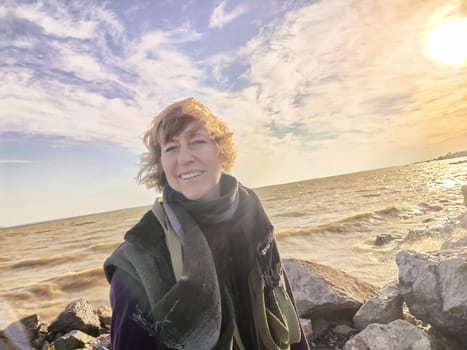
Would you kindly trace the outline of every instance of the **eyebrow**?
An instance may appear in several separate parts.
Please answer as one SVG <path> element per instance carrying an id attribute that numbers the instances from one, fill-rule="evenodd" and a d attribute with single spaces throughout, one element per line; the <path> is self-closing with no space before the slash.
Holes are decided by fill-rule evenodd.
<path id="1" fill-rule="evenodd" d="M 172 142 L 179 137 L 182 132 L 186 132 L 190 138 L 194 137 L 199 131 L 203 126 L 203 125 L 201 122 L 200 124 L 194 125 L 194 126 L 184 130 L 178 134 L 173 136 L 170 140 L 165 140 L 165 144 Z M 210 137 L 209 132 L 207 132 L 207 136 Z"/>

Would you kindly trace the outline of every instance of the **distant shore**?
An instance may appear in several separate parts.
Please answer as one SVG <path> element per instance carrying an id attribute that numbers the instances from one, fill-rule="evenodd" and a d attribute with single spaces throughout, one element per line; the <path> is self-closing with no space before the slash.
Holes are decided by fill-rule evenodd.
<path id="1" fill-rule="evenodd" d="M 442 160 L 455 158 L 462 157 L 467 157 L 467 150 L 463 150 L 465 151 L 454 152 L 450 152 L 444 155 L 440 156 L 438 158 L 432 159 L 435 160 Z"/>

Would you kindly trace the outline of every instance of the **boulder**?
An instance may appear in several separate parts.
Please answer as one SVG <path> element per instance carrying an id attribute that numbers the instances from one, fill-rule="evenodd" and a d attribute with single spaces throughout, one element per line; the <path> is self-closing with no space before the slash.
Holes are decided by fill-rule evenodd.
<path id="1" fill-rule="evenodd" d="M 95 338 L 79 330 L 74 330 L 60 337 L 50 344 L 49 349 L 52 350 L 62 350 L 83 349 L 81 348 L 88 349 L 92 349 L 93 345 L 98 341 Z"/>
<path id="2" fill-rule="evenodd" d="M 451 237 L 442 244 L 441 249 L 442 250 L 452 249 L 456 248 L 467 247 L 467 230 L 466 230 L 462 228 L 458 228 Z"/>
<path id="3" fill-rule="evenodd" d="M 312 323 L 311 320 L 302 318 L 299 318 L 300 323 L 302 327 L 304 334 L 307 339 L 311 337 L 313 333 Z"/>
<path id="4" fill-rule="evenodd" d="M 97 340 L 99 341 L 93 346 L 93 350 L 110 350 L 111 348 L 111 339 L 110 335 L 105 335 L 105 336 Z"/>
<path id="5" fill-rule="evenodd" d="M 321 335 L 330 327 L 341 324 L 352 325 L 352 318 L 357 311 L 364 302 L 376 293 L 377 289 L 373 286 L 365 282 L 360 281 L 354 277 L 344 272 L 323 265 L 302 260 L 292 259 L 285 259 L 283 263 L 288 276 L 296 304 L 299 316 L 310 319 L 313 325 L 313 337 L 315 338 Z"/>
<path id="6" fill-rule="evenodd" d="M 348 336 L 352 334 L 358 333 L 358 330 L 347 325 L 338 325 L 332 329 L 333 333 L 340 335 Z"/>
<path id="7" fill-rule="evenodd" d="M 14 343 L 17 347 L 30 346 L 31 342 L 39 336 L 39 330 L 42 324 L 40 320 L 39 315 L 35 314 L 23 318 L 18 321 L 14 322 L 7 326 L 4 330 L 0 332 L 0 336 L 5 337 L 5 343 Z M 0 349 L 4 349 L 1 346 Z"/>
<path id="8" fill-rule="evenodd" d="M 367 350 L 371 349 L 398 350 L 428 350 L 432 349 L 429 337 L 425 332 L 404 320 L 396 320 L 386 324 L 371 324 L 362 331 L 353 337 L 344 345 L 343 350 Z"/>
<path id="9" fill-rule="evenodd" d="M 9 339 L 5 338 L 4 337 L 0 335 L 0 350 L 17 350 L 18 348 L 22 349 L 21 348 L 22 345 L 25 350 L 26 348 L 27 350 L 28 346 L 27 342 L 22 342 L 20 343 L 15 345 L 15 344 L 9 341 Z"/>
<path id="10" fill-rule="evenodd" d="M 393 281 L 384 286 L 377 294 L 365 302 L 357 312 L 353 318 L 354 327 L 359 330 L 362 330 L 372 323 L 386 324 L 398 319 L 403 319 L 403 299 L 399 292 L 397 281 Z"/>
<path id="11" fill-rule="evenodd" d="M 411 251 L 401 251 L 396 256 L 396 261 L 399 268 L 399 289 L 411 313 L 419 319 L 429 324 L 443 334 L 456 339 L 462 343 L 467 344 L 467 247 L 455 249 L 438 251 L 427 253 L 418 253 Z"/>
<path id="12" fill-rule="evenodd" d="M 52 340 L 55 338 L 55 335 L 68 333 L 73 330 L 79 330 L 92 336 L 99 336 L 100 321 L 92 305 L 85 299 L 78 299 L 78 300 L 71 302 L 50 325 L 48 329 Z"/>
<path id="13" fill-rule="evenodd" d="M 382 233 L 377 235 L 374 242 L 375 247 L 376 246 L 381 246 L 386 244 L 392 241 L 397 239 L 401 239 L 401 236 L 397 234 L 392 234 Z"/>
<path id="14" fill-rule="evenodd" d="M 112 311 L 110 307 L 105 305 L 102 305 L 97 308 L 97 315 L 100 321 L 101 328 L 102 327 L 110 327 L 111 323 L 111 321 Z"/>
<path id="15" fill-rule="evenodd" d="M 455 339 L 449 336 L 448 337 L 440 333 L 434 328 L 429 328 L 427 332 L 430 338 L 432 349 L 437 350 L 466 350 L 466 346 Z"/>
<path id="16" fill-rule="evenodd" d="M 442 244 L 441 249 L 442 250 L 457 248 L 467 246 L 467 212 L 461 214 L 456 218 L 457 222 L 457 225 L 451 233 L 448 239 Z"/>

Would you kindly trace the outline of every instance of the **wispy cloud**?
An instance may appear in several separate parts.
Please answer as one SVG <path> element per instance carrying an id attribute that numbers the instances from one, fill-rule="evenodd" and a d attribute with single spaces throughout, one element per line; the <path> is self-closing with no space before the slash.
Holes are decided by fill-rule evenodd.
<path id="1" fill-rule="evenodd" d="M 15 9 L 14 14 L 17 19 L 25 20 L 35 24 L 42 28 L 45 33 L 63 37 L 68 37 L 80 39 L 87 39 L 94 38 L 97 34 L 96 32 L 97 22 L 93 20 L 77 19 L 70 16 L 68 11 L 66 5 L 62 6 L 58 3 L 56 3 L 56 7 L 53 12 L 48 11 L 46 5 L 40 2 L 35 4 L 25 5 L 18 5 Z"/>
<path id="2" fill-rule="evenodd" d="M 29 51 L 11 58 L 14 64 L 12 69 L 0 69 L 0 75 L 7 84 L 0 86 L 3 109 L 0 130 L 39 133 L 64 136 L 79 140 L 107 139 L 131 147 L 140 147 L 140 135 L 147 126 L 147 118 L 169 102 L 184 96 L 192 95 L 199 91 L 203 74 L 194 61 L 176 46 L 201 39 L 201 35 L 187 23 L 174 29 L 145 31 L 140 37 L 130 40 L 123 34 L 122 26 L 117 17 L 108 11 L 97 7 L 92 12 L 92 17 L 101 19 L 92 31 L 82 28 L 76 28 L 80 35 L 64 30 L 73 18 L 58 3 L 56 8 L 45 10 L 43 5 L 25 5 L 19 8 L 17 19 L 30 22 L 38 21 L 48 36 L 44 39 L 28 40 L 29 46 L 21 44 L 24 40 L 17 42 Z M 115 50 L 106 39 L 106 34 L 118 40 L 119 50 Z M 95 30 L 96 40 L 88 40 Z M 47 47 L 47 53 L 41 54 L 41 47 Z M 76 12 L 82 16 L 86 10 Z M 63 38 L 73 39 L 64 43 Z"/>
<path id="3" fill-rule="evenodd" d="M 283 16 L 264 22 L 252 39 L 220 52 L 211 46 L 209 35 L 218 31 L 203 31 L 185 17 L 177 27 L 150 27 L 149 21 L 137 35 L 128 35 L 123 18 L 106 6 L 77 3 L 71 8 L 57 3 L 20 5 L 13 23 L 32 24 L 40 28 L 41 35 L 18 35 L 8 53 L 9 67 L 0 66 L 0 101 L 2 113 L 0 131 L 17 131 L 58 135 L 78 140 L 106 139 L 133 148 L 140 148 L 140 137 L 151 116 L 170 102 L 189 96 L 196 96 L 233 126 L 239 148 L 239 169 L 253 177 L 261 162 L 261 169 L 272 168 L 268 181 L 281 181 L 289 168 L 297 179 L 312 176 L 301 165 L 319 163 L 325 169 L 330 160 L 352 169 L 362 166 L 367 160 L 383 163 L 380 153 L 394 157 L 401 150 L 423 144 L 429 149 L 441 144 L 460 142 L 467 127 L 465 93 L 466 69 L 461 67 L 455 72 L 448 67 L 440 67 L 423 55 L 423 43 L 437 17 L 433 15 L 445 3 L 440 0 L 409 2 L 398 0 L 393 2 L 377 1 L 369 3 L 353 0 L 347 2 L 331 1 L 300 4 L 287 2 L 287 11 L 281 7 L 284 2 L 274 3 Z M 247 7 L 238 2 L 231 6 L 224 0 L 211 10 L 209 28 L 223 28 L 247 12 Z M 290 165 L 284 168 L 276 163 L 277 158 Z"/>
<path id="4" fill-rule="evenodd" d="M 239 5 L 233 8 L 230 12 L 226 11 L 227 0 L 224 0 L 219 3 L 219 5 L 215 7 L 210 18 L 209 23 L 209 28 L 221 28 L 227 24 L 233 21 L 239 17 L 247 11 L 247 7 L 244 5 Z"/>
<path id="5" fill-rule="evenodd" d="M 0 164 L 31 164 L 36 162 L 29 160 L 11 159 L 0 159 Z"/>

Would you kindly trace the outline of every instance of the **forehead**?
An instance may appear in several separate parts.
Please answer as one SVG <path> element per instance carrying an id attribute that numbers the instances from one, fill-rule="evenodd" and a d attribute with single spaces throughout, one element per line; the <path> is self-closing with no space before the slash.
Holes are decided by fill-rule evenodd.
<path id="1" fill-rule="evenodd" d="M 159 139 L 162 143 L 166 143 L 172 140 L 181 136 L 191 137 L 197 134 L 205 134 L 209 135 L 209 133 L 202 121 L 189 117 L 187 118 L 180 118 L 172 120 L 161 128 L 159 131 Z"/>

